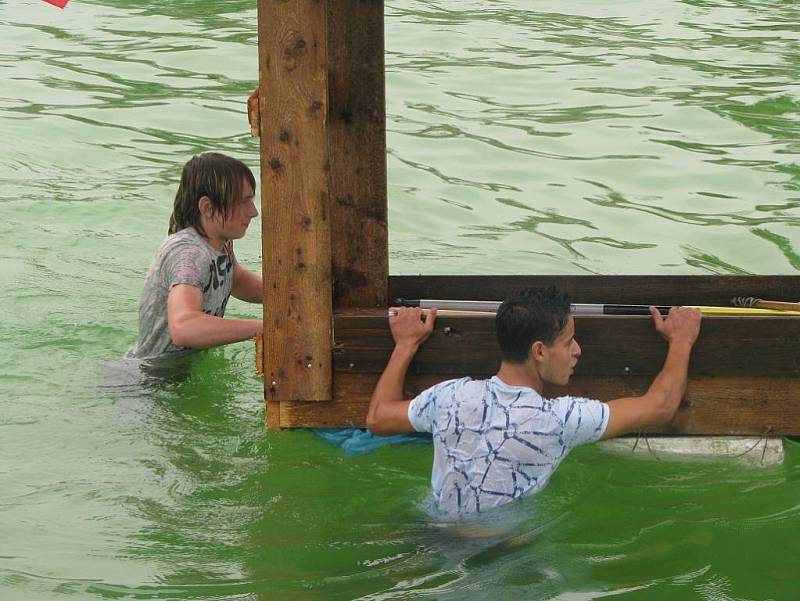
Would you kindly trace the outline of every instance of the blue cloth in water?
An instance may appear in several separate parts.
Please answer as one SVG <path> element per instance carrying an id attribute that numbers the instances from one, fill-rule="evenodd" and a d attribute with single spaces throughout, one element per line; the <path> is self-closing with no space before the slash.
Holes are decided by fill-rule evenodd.
<path id="1" fill-rule="evenodd" d="M 312 429 L 311 431 L 319 437 L 328 442 L 343 449 L 348 454 L 361 454 L 371 452 L 378 448 L 388 445 L 406 443 L 430 443 L 431 435 L 427 433 L 415 433 L 386 436 L 377 436 L 365 429 L 351 428 L 349 429 Z"/>

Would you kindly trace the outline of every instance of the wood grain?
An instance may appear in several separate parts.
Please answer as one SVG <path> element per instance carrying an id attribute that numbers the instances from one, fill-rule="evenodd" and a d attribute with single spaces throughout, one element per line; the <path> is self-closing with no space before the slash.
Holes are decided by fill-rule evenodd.
<path id="1" fill-rule="evenodd" d="M 330 400 L 332 392 L 331 337 L 332 298 L 328 168 L 327 109 L 327 49 L 326 4 L 315 0 L 258 0 L 259 60 L 259 79 L 262 204 L 265 358 L 265 398 L 269 401 L 296 400 L 309 401 Z"/>
<path id="2" fill-rule="evenodd" d="M 691 377 L 685 398 L 672 422 L 665 427 L 649 429 L 645 432 L 676 435 L 800 435 L 800 382 L 797 378 L 743 377 L 714 378 Z M 280 421 L 282 427 L 320 427 L 325 428 L 364 427 L 369 398 L 379 374 L 336 374 L 333 402 L 307 403 L 285 402 L 280 404 Z M 570 394 L 607 401 L 624 396 L 636 396 L 645 393 L 651 378 L 640 377 L 582 377 L 576 376 L 567 387 L 548 388 L 544 393 L 550 397 Z M 410 375 L 406 383 L 405 397 L 410 398 L 426 388 L 446 378 L 434 374 Z"/>
<path id="3" fill-rule="evenodd" d="M 329 149 L 332 244 L 333 308 L 387 306 L 388 250 L 386 160 L 384 61 L 384 9 L 382 0 L 336 0 L 328 3 L 328 145 Z"/>
<path id="4" fill-rule="evenodd" d="M 752 318 L 706 317 L 703 322 L 700 340 L 693 351 L 688 392 L 674 420 L 666 427 L 651 429 L 651 433 L 706 435 L 763 434 L 800 435 L 800 317 L 768 317 Z M 647 317 L 599 316 L 576 319 L 576 336 L 583 347 L 583 356 L 568 387 L 549 387 L 544 391 L 547 396 L 570 394 L 603 400 L 643 394 L 662 364 L 666 348 Z M 384 312 L 363 309 L 335 315 L 334 378 L 333 401 L 324 403 L 280 403 L 280 427 L 363 427 L 369 398 L 393 346 Z M 410 399 L 423 389 L 445 379 L 464 376 L 488 377 L 495 373 L 500 359 L 494 336 L 494 322 L 480 317 L 457 317 L 438 319 L 436 331 L 412 361 L 404 393 Z"/>
<path id="5" fill-rule="evenodd" d="M 692 355 L 690 373 L 695 376 L 755 376 L 800 377 L 800 317 L 725 317 L 709 316 L 703 318 L 701 333 Z M 666 344 L 654 329 L 650 316 L 586 316 L 575 318 L 576 339 L 583 350 L 574 375 L 603 376 L 654 376 L 660 369 L 666 354 Z M 493 373 L 501 363 L 492 320 L 479 317 L 444 317 L 437 319 L 435 331 L 418 353 L 409 370 L 413 374 L 437 374 L 444 377 Z M 361 314 L 336 314 L 335 319 L 334 369 L 337 373 L 381 373 L 394 346 L 385 316 Z"/>

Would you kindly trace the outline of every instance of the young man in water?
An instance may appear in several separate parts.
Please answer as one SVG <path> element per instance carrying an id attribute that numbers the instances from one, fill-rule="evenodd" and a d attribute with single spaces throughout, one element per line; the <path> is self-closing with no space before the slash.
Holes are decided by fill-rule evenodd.
<path id="1" fill-rule="evenodd" d="M 701 317 L 699 310 L 673 307 L 666 318 L 651 307 L 655 328 L 670 344 L 664 365 L 647 392 L 642 397 L 622 398 L 607 402 L 565 396 L 549 400 L 542 397 L 544 384 L 567 385 L 581 353 L 567 295 L 554 288 L 532 290 L 504 301 L 496 315 L 496 329 L 502 360 L 498 374 L 487 380 L 460 379 L 443 382 L 426 390 L 411 401 L 403 400 L 402 393 L 407 369 L 417 350 L 433 330 L 436 312 L 432 309 L 423 323 L 420 309 L 400 308 L 388 319 L 395 342 L 395 349 L 372 395 L 367 420 L 369 431 L 383 435 L 414 431 L 432 432 L 434 445 L 432 490 L 437 509 L 454 517 L 491 509 L 514 499 L 543 490 L 558 465 L 574 447 L 671 421 L 685 392 L 690 353 L 699 333 Z"/>
<path id="2" fill-rule="evenodd" d="M 139 304 L 139 335 L 137 343 L 127 353 L 130 358 L 149 359 L 246 340 L 262 330 L 262 319 L 223 319 L 226 305 L 230 295 L 247 302 L 261 303 L 263 298 L 262 278 L 246 269 L 235 260 L 232 241 L 244 236 L 252 219 L 258 215 L 254 202 L 256 183 L 252 171 L 241 161 L 219 153 L 206 153 L 192 157 L 184 167 L 175 199 L 167 237 L 163 241 L 149 269 Z"/>

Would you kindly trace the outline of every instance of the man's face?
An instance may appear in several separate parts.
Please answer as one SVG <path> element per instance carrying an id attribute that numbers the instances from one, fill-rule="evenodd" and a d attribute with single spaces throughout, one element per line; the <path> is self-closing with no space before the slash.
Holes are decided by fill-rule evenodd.
<path id="1" fill-rule="evenodd" d="M 575 327 L 573 318 L 569 315 L 567 325 L 552 343 L 543 347 L 543 354 L 544 360 L 540 370 L 544 381 L 557 385 L 567 385 L 581 354 L 581 349 L 575 338 Z"/>
<path id="2" fill-rule="evenodd" d="M 242 197 L 233 201 L 223 223 L 221 215 L 216 215 L 215 219 L 221 230 L 222 237 L 225 239 L 239 239 L 244 236 L 252 219 L 259 215 L 255 206 L 254 199 L 254 192 L 249 182 L 245 179 L 242 186 Z"/>

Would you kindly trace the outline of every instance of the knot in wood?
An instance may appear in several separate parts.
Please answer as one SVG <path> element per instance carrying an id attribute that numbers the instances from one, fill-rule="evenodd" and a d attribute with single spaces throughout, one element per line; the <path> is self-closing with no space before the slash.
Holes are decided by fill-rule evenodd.
<path id="1" fill-rule="evenodd" d="M 284 48 L 284 57 L 287 59 L 296 59 L 303 55 L 305 50 L 306 44 L 305 40 L 302 38 L 300 38 L 295 41 L 293 45 L 287 44 Z"/>

